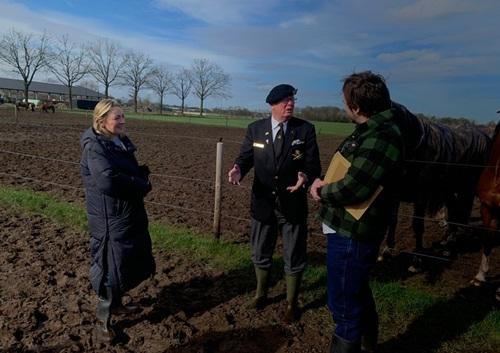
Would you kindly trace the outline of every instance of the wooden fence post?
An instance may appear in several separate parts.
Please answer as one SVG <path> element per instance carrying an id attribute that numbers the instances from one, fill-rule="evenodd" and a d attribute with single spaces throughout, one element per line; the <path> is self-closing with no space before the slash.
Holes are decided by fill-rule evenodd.
<path id="1" fill-rule="evenodd" d="M 215 187 L 214 214 L 213 227 L 213 232 L 216 239 L 220 239 L 220 224 L 221 214 L 222 180 L 223 142 L 221 138 L 217 144 L 216 157 L 216 164 Z"/>

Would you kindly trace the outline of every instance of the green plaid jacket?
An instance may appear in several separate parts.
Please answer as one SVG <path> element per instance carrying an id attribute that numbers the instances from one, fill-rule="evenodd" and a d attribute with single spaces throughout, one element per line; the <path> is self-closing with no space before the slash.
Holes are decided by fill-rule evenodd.
<path id="1" fill-rule="evenodd" d="M 394 111 L 390 109 L 371 117 L 367 122 L 357 125 L 352 135 L 343 141 L 338 150 L 343 156 L 351 162 L 351 166 L 343 180 L 323 186 L 321 190 L 321 207 L 318 216 L 319 220 L 335 230 L 340 234 L 360 241 L 379 242 L 383 239 L 391 216 L 394 212 L 397 205 L 396 188 L 402 169 L 402 163 L 404 155 L 402 134 L 393 120 Z M 353 218 L 345 209 L 345 205 L 352 205 L 366 200 L 375 192 L 379 185 L 383 185 L 383 190 L 358 221 Z"/>

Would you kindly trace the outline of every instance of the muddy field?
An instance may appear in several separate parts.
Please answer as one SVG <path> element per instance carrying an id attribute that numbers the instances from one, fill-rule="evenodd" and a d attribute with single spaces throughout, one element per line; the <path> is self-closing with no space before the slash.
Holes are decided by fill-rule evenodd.
<path id="1" fill-rule="evenodd" d="M 7 352 L 296 352 L 325 352 L 333 325 L 323 301 L 303 303 L 305 310 L 300 322 L 290 325 L 283 322 L 285 284 L 283 280 L 278 281 L 271 291 L 271 305 L 259 314 L 242 309 L 254 282 L 251 272 L 227 273 L 174 256 L 167 251 L 155 252 L 158 273 L 154 280 L 148 281 L 131 293 L 131 300 L 138 301 L 143 309 L 137 316 L 117 319 L 118 340 L 113 346 L 103 346 L 95 341 L 93 331 L 96 298 L 88 284 L 88 235 L 55 225 L 42 217 L 24 215 L 0 207 L 0 351 Z M 148 164 L 152 172 L 153 191 L 147 198 L 147 208 L 151 220 L 168 224 L 177 224 L 205 232 L 212 230 L 212 217 L 216 143 L 221 137 L 225 143 L 224 170 L 228 170 L 237 154 L 244 131 L 240 129 L 203 127 L 187 124 L 170 124 L 129 120 L 127 124 L 129 135 L 138 148 L 138 161 Z M 0 117 L 0 183 L 48 192 L 70 202 L 83 205 L 83 193 L 78 164 L 80 153 L 79 136 L 90 123 L 90 117 L 59 114 L 25 114 L 16 123 L 9 117 Z M 222 210 L 222 239 L 229 242 L 244 243 L 248 238 L 250 177 L 237 187 L 224 184 Z M 439 268 L 439 284 L 450 291 L 462 287 L 475 273 L 479 252 L 462 253 L 460 260 Z M 382 352 L 423 351 L 418 345 L 408 348 L 407 344 L 413 340 L 410 336 L 387 333 L 382 338 Z M 413 242 L 409 228 L 411 209 L 406 205 L 400 213 L 397 251 L 411 250 Z M 376 272 L 380 278 L 406 280 L 406 263 L 404 255 L 387 265 L 380 265 Z M 324 241 L 317 224 L 311 216 L 309 248 L 314 255 L 311 261 L 321 265 L 324 254 Z M 332 152 L 341 140 L 330 136 L 319 136 L 322 165 L 326 169 Z M 428 246 L 442 236 L 442 230 L 437 223 L 429 223 L 425 242 Z M 495 274 L 499 275 L 500 260 L 497 255 L 491 264 Z"/>

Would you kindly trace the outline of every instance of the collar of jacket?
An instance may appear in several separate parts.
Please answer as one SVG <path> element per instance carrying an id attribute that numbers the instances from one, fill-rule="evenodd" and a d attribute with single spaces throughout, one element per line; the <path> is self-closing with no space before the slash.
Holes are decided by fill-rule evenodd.
<path id="1" fill-rule="evenodd" d="M 120 147 L 115 144 L 111 139 L 103 135 L 98 133 L 94 130 L 96 137 L 107 149 L 114 150 L 119 150 L 124 151 Z M 123 135 L 119 137 L 125 147 L 127 152 L 134 152 L 136 151 L 136 147 L 126 135 Z"/>
<path id="2" fill-rule="evenodd" d="M 393 108 L 392 108 L 379 113 L 372 116 L 364 123 L 356 125 L 355 132 L 357 135 L 365 133 L 367 131 L 376 129 L 379 126 L 389 121 L 393 120 L 394 112 Z"/>

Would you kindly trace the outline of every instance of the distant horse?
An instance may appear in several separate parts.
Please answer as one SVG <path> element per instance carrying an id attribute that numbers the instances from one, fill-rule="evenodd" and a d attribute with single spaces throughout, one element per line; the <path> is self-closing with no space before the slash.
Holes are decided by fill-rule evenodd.
<path id="1" fill-rule="evenodd" d="M 51 110 L 53 114 L 54 112 L 55 114 L 55 105 L 51 102 L 44 102 L 41 106 L 41 110 L 46 113 L 50 112 L 48 111 Z"/>
<path id="2" fill-rule="evenodd" d="M 424 216 L 428 214 L 433 216 L 445 206 L 447 210 L 448 216 L 447 237 L 457 231 L 455 224 L 467 224 L 471 213 L 477 184 L 479 177 L 488 157 L 491 140 L 487 134 L 472 126 L 452 128 L 414 115 L 403 106 L 394 103 L 394 107 L 398 110 L 396 121 L 402 133 L 405 143 L 406 158 L 405 159 L 404 174 L 400 180 L 400 188 L 399 200 L 412 203 L 414 207 L 412 225 L 416 240 L 415 251 L 423 251 Z M 395 208 L 387 236 L 386 241 L 388 247 L 394 247 L 395 239 L 395 233 L 398 217 L 398 208 Z"/>
<path id="3" fill-rule="evenodd" d="M 477 188 L 477 195 L 481 203 L 480 213 L 483 224 L 489 230 L 483 234 L 483 254 L 478 272 L 474 279 L 474 284 L 479 285 L 486 281 L 486 276 L 489 270 L 489 259 L 494 245 L 499 242 L 500 236 L 498 232 L 500 229 L 500 132 L 500 123 L 497 125 L 493 139 L 493 143 L 487 166 L 481 174 Z M 500 287 L 496 292 L 496 299 L 500 301 Z"/>
<path id="4" fill-rule="evenodd" d="M 31 111 L 35 111 L 35 104 L 33 103 L 22 101 L 18 101 L 16 104 L 17 109 L 19 110 L 21 108 L 25 108 L 26 112 L 29 108 Z"/>

